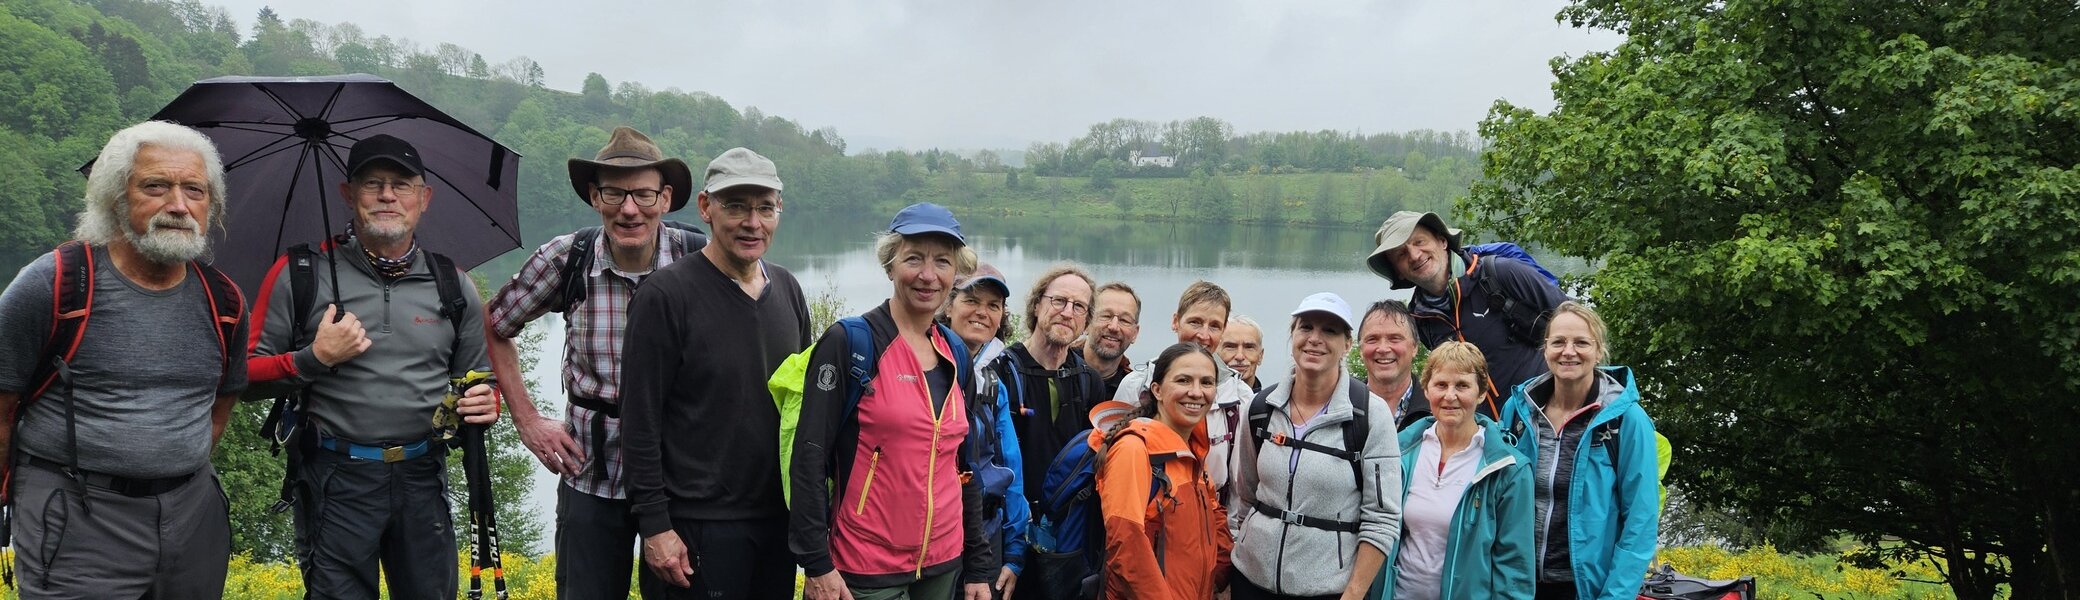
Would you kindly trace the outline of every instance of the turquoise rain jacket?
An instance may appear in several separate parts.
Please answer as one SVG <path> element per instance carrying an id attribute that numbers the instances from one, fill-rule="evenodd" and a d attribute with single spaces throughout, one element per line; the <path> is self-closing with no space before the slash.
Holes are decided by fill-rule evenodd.
<path id="1" fill-rule="evenodd" d="M 1476 415 L 1483 439 L 1482 455 L 1474 484 L 1470 485 L 1454 511 L 1443 569 L 1441 598 L 1448 600 L 1501 598 L 1531 600 L 1535 585 L 1535 534 L 1533 518 L 1534 491 L 1531 464 L 1505 441 L 1499 427 L 1484 415 Z M 1435 417 L 1423 417 L 1400 432 L 1404 503 L 1415 471 L 1423 433 L 1435 425 Z M 1401 540 L 1397 540 L 1368 598 L 1392 600 L 1396 588 Z"/>
<path id="2" fill-rule="evenodd" d="M 1576 462 L 1569 490 L 1568 538 L 1577 593 L 1582 600 L 1635 600 L 1658 545 L 1660 489 L 1658 471 L 1657 437 L 1653 422 L 1639 405 L 1639 395 L 1631 368 L 1622 366 L 1598 367 L 1602 380 L 1598 388 L 1603 407 L 1594 416 L 1574 457 Z M 1538 436 L 1532 419 L 1539 408 L 1529 394 L 1543 385 L 1542 393 L 1550 393 L 1550 373 L 1519 384 L 1502 409 L 1501 431 L 1521 456 L 1537 457 Z"/>

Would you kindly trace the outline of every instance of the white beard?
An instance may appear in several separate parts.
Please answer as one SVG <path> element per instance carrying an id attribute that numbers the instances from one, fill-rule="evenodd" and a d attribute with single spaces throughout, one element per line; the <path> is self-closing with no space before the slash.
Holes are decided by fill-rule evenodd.
<path id="1" fill-rule="evenodd" d="M 124 226 L 124 236 L 131 246 L 147 259 L 158 264 L 180 264 L 202 257 L 208 250 L 208 239 L 201 231 L 199 224 L 192 217 L 176 218 L 157 217 L 147 225 L 148 231 L 142 234 L 131 230 L 128 226 Z M 169 226 L 186 226 L 188 231 L 162 228 Z"/>

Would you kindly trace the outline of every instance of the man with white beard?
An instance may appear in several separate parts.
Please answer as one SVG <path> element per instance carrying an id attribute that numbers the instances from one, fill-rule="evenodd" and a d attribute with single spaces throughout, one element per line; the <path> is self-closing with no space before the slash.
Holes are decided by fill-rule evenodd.
<path id="1" fill-rule="evenodd" d="M 14 542 L 22 598 L 212 598 L 222 595 L 230 547 L 226 505 L 209 457 L 247 380 L 243 302 L 237 287 L 213 268 L 195 261 L 208 252 L 207 228 L 220 225 L 226 207 L 222 161 L 210 139 L 191 129 L 165 122 L 145 122 L 117 132 L 102 150 L 90 176 L 74 240 L 25 266 L 0 296 L 0 413 L 16 417 L 0 423 L 0 464 L 10 468 Z"/>

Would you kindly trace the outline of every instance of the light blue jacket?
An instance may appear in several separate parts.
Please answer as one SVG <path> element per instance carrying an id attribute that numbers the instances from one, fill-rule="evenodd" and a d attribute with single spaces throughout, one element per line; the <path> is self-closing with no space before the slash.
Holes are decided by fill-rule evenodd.
<path id="1" fill-rule="evenodd" d="M 991 517 L 1000 519 L 1002 526 L 1000 531 L 1004 546 L 998 559 L 1016 574 L 1022 574 L 1023 561 L 1028 544 L 1026 533 L 1031 516 L 1029 507 L 1025 501 L 1021 450 L 1014 423 L 1010 417 L 1008 383 L 996 380 L 990 366 L 1006 349 L 1002 341 L 991 339 L 978 354 L 974 362 L 977 373 L 977 381 L 996 381 L 994 408 L 996 413 L 994 421 L 999 446 L 998 455 L 1002 463 L 997 466 L 1011 470 L 1012 477 L 1004 505 Z"/>
<path id="2" fill-rule="evenodd" d="M 1499 427 L 1485 416 L 1476 415 L 1483 441 L 1479 470 L 1454 511 L 1442 570 L 1440 598 L 1448 600 L 1502 598 L 1531 600 L 1535 588 L 1534 563 L 1533 482 L 1531 464 L 1506 443 Z M 1435 417 L 1423 417 L 1400 432 L 1404 506 L 1424 434 L 1435 425 Z M 1400 543 L 1407 538 L 1405 533 L 1395 544 L 1369 598 L 1392 600 L 1398 581 Z"/>
<path id="3" fill-rule="evenodd" d="M 1658 545 L 1659 506 L 1658 455 L 1654 424 L 1638 403 L 1640 397 L 1630 367 L 1600 366 L 1599 398 L 1603 404 L 1581 439 L 1569 488 L 1568 542 L 1578 596 L 1583 600 L 1635 600 Z M 1534 411 L 1540 410 L 1530 395 L 1551 393 L 1550 373 L 1529 380 L 1516 387 L 1502 410 L 1501 430 L 1523 457 L 1539 456 Z"/>

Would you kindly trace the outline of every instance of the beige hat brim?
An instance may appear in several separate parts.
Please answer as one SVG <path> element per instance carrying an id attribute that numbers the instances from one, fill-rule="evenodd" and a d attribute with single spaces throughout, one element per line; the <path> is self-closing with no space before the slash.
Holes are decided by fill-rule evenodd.
<path id="1" fill-rule="evenodd" d="M 1445 232 L 1448 250 L 1457 251 L 1461 246 L 1461 230 L 1448 228 L 1436 213 L 1417 213 L 1402 210 L 1385 221 L 1375 235 L 1376 249 L 1367 257 L 1367 265 L 1373 272 L 1390 281 L 1391 289 L 1404 289 L 1414 287 L 1414 282 L 1398 277 L 1389 253 L 1402 247 L 1412 235 L 1416 227 L 1427 227 L 1435 231 Z"/>
<path id="2" fill-rule="evenodd" d="M 588 206 L 592 205 L 588 187 L 596 178 L 596 174 L 601 167 L 628 168 L 656 168 L 663 174 L 663 183 L 671 188 L 672 197 L 668 212 L 674 212 L 683 208 L 696 191 L 689 166 L 681 159 L 669 158 L 657 161 L 643 161 L 639 159 L 611 159 L 607 161 L 595 161 L 571 157 L 567 162 L 570 181 L 578 198 Z"/>

